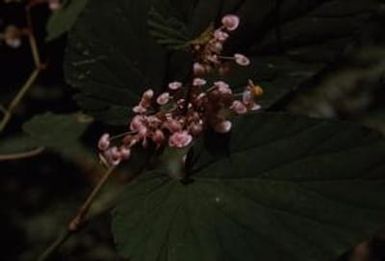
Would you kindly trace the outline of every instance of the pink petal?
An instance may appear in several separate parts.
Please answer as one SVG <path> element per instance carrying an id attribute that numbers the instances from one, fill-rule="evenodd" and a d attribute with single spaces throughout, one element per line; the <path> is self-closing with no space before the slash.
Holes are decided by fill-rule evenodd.
<path id="1" fill-rule="evenodd" d="M 225 28 L 229 31 L 234 31 L 239 26 L 240 20 L 238 16 L 234 15 L 227 15 L 222 18 L 222 23 Z"/>

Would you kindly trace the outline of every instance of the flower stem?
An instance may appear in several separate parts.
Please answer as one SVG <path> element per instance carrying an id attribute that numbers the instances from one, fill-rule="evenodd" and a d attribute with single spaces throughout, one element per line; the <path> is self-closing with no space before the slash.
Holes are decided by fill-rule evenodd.
<path id="1" fill-rule="evenodd" d="M 76 232 L 81 226 L 84 222 L 86 216 L 93 202 L 101 189 L 105 184 L 115 168 L 114 167 L 110 167 L 102 177 L 89 195 L 76 214 L 69 223 L 67 228 L 69 231 Z"/>
<path id="2" fill-rule="evenodd" d="M 54 242 L 39 256 L 38 261 L 45 261 L 49 259 L 71 235 L 72 235 L 79 231 L 89 218 L 87 215 L 92 204 L 100 191 L 106 183 L 113 172 L 115 168 L 111 166 L 105 173 L 94 188 L 82 205 L 68 224 L 66 230 L 60 234 Z"/>
<path id="3" fill-rule="evenodd" d="M 0 133 L 3 131 L 10 120 L 13 112 L 16 107 L 20 102 L 30 88 L 31 87 L 38 76 L 40 72 L 40 68 L 36 68 L 31 74 L 27 80 L 18 92 L 11 102 L 7 109 L 4 110 L 4 115 L 0 123 Z"/>
<path id="4" fill-rule="evenodd" d="M 30 11 L 30 7 L 26 7 L 26 16 L 28 29 L 27 27 L 26 32 L 28 37 L 34 63 L 35 63 L 35 68 L 27 80 L 18 92 L 11 102 L 8 108 L 2 108 L 1 110 L 5 114 L 0 122 L 0 134 L 4 130 L 6 126 L 9 122 L 12 116 L 14 110 L 31 87 L 37 78 L 39 74 L 44 68 L 44 66 L 41 62 L 40 55 L 34 34 L 33 24 Z"/>
<path id="5" fill-rule="evenodd" d="M 72 232 L 65 230 L 65 231 L 61 233 L 55 241 L 42 253 L 38 259 L 38 261 L 42 261 L 49 260 L 53 253 L 55 253 L 58 248 L 71 236 Z"/>

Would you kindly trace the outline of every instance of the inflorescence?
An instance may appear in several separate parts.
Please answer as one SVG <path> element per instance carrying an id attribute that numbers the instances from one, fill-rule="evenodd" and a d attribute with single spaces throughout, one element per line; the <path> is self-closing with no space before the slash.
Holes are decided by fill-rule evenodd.
<path id="1" fill-rule="evenodd" d="M 232 127 L 231 117 L 235 115 L 244 114 L 251 111 L 258 111 L 261 107 L 254 100 L 263 93 L 261 88 L 250 80 L 242 93 L 234 93 L 227 82 L 221 81 L 216 81 L 209 85 L 204 76 L 215 71 L 220 72 L 230 61 L 242 66 L 248 66 L 251 62 L 245 55 L 237 53 L 230 57 L 221 55 L 223 47 L 231 32 L 239 26 L 239 18 L 234 15 L 227 15 L 222 18 L 222 26 L 211 31 L 207 40 L 198 42 L 192 41 L 191 46 L 195 61 L 192 67 L 193 76 L 191 81 L 185 84 L 181 82 L 175 81 L 168 84 L 167 91 L 157 94 L 151 89 L 146 90 L 143 94 L 140 101 L 133 109 L 135 115 L 129 124 L 129 132 L 113 137 L 106 133 L 101 136 L 98 146 L 101 151 L 100 158 L 107 166 L 116 166 L 122 161 L 130 158 L 132 150 L 135 146 L 147 147 L 149 142 L 155 144 L 158 149 L 165 146 L 180 149 L 187 148 L 206 128 L 211 128 L 218 133 L 228 133 Z"/>

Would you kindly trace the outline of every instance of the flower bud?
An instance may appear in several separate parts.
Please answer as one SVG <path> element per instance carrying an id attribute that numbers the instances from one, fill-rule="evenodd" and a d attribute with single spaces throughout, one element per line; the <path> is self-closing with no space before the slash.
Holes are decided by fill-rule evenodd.
<path id="1" fill-rule="evenodd" d="M 121 158 L 126 160 L 130 158 L 131 154 L 131 150 L 127 147 L 123 146 L 120 148 L 120 152 Z"/>
<path id="2" fill-rule="evenodd" d="M 241 102 L 237 100 L 233 102 L 230 108 L 236 113 L 239 114 L 243 114 L 247 112 L 247 107 Z"/>
<path id="3" fill-rule="evenodd" d="M 193 64 L 193 69 L 194 75 L 202 75 L 206 72 L 205 67 L 201 64 L 197 62 Z"/>
<path id="4" fill-rule="evenodd" d="M 234 31 L 239 25 L 240 20 L 238 16 L 234 15 L 227 15 L 222 18 L 222 23 L 225 28 L 229 31 Z"/>
<path id="5" fill-rule="evenodd" d="M 222 121 L 221 121 L 215 124 L 214 129 L 216 132 L 221 133 L 226 133 L 230 131 L 232 126 L 232 123 L 230 121 L 226 120 Z"/>
<path id="6" fill-rule="evenodd" d="M 189 145 L 191 142 L 193 138 L 192 137 L 187 131 L 179 131 L 181 132 L 176 132 L 171 135 L 169 139 L 169 145 L 170 147 L 183 148 Z"/>
<path id="7" fill-rule="evenodd" d="M 176 82 L 173 82 L 169 83 L 169 85 L 168 86 L 170 90 L 177 90 L 181 88 L 182 87 L 182 83 L 180 82 L 174 81 Z"/>
<path id="8" fill-rule="evenodd" d="M 236 53 L 235 55 L 234 53 L 234 58 L 236 63 L 239 65 L 244 66 L 248 66 L 250 63 L 250 59 L 245 56 L 241 54 Z"/>
<path id="9" fill-rule="evenodd" d="M 222 32 L 224 31 L 217 29 L 219 30 L 215 30 L 214 33 L 214 38 L 219 41 L 222 42 L 226 41 L 229 36 L 226 32 Z"/>
<path id="10" fill-rule="evenodd" d="M 170 99 L 170 96 L 168 92 L 165 92 L 158 96 L 157 101 L 158 104 L 160 105 L 164 105 L 168 103 Z"/>
<path id="11" fill-rule="evenodd" d="M 99 140 L 98 144 L 98 148 L 103 151 L 107 150 L 110 145 L 110 135 L 107 133 L 106 133 L 102 135 Z"/>
<path id="12" fill-rule="evenodd" d="M 193 81 L 193 86 L 202 86 L 206 84 L 206 80 L 199 78 L 195 78 Z"/>

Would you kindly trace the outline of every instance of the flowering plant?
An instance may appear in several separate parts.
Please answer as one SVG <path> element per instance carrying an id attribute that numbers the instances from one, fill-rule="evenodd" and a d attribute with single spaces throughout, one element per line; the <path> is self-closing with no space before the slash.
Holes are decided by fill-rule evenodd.
<path id="1" fill-rule="evenodd" d="M 173 148 L 181 149 L 189 147 L 195 138 L 199 137 L 206 128 L 210 127 L 218 133 L 228 133 L 231 129 L 232 123 L 229 119 L 232 114 L 244 114 L 250 111 L 255 111 L 261 108 L 254 100 L 263 93 L 262 88 L 255 85 L 250 79 L 243 93 L 236 94 L 225 81 L 214 81 L 210 87 L 204 78 L 205 74 L 215 71 L 221 72 L 228 65 L 228 61 L 232 61 L 241 66 L 247 66 L 251 63 L 246 56 L 236 53 L 231 57 L 221 56 L 221 52 L 230 32 L 235 30 L 239 24 L 239 18 L 234 15 L 227 15 L 222 18 L 222 26 L 210 32 L 205 32 L 206 39 L 197 43 L 192 40 L 190 48 L 194 55 L 194 62 L 192 66 L 192 79 L 186 84 L 177 81 L 169 82 L 167 91 L 159 94 L 155 97 L 154 91 L 150 88 L 144 92 L 139 103 L 132 110 L 136 114 L 128 125 L 131 131 L 116 136 L 122 137 L 121 145 L 115 146 L 111 144 L 112 139 L 108 133 L 103 134 L 99 141 L 98 146 L 102 152 L 100 158 L 107 166 L 116 166 L 124 159 L 130 158 L 132 148 L 138 144 L 147 147 L 149 141 L 155 142 L 157 150 L 166 146 Z"/>
<path id="2" fill-rule="evenodd" d="M 385 217 L 384 189 L 384 166 L 385 142 L 381 134 L 352 122 L 312 118 L 287 113 L 287 102 L 299 97 L 312 81 L 316 81 L 324 72 L 319 70 L 335 60 L 340 50 L 335 45 L 350 46 L 352 37 L 345 37 L 357 29 L 348 17 L 352 15 L 364 25 L 366 15 L 380 8 L 376 5 L 363 11 L 354 5 L 347 11 L 342 6 L 342 0 L 318 1 L 301 5 L 288 1 L 129 0 L 106 1 L 102 0 L 30 0 L 26 1 L 7 1 L 25 5 L 27 26 L 6 25 L 0 38 L 12 52 L 24 48 L 28 39 L 34 66 L 33 72 L 9 104 L 0 108 L 4 115 L 0 125 L 0 131 L 12 129 L 7 127 L 23 97 L 43 75 L 52 68 L 51 57 L 38 49 L 47 44 L 37 41 L 31 17 L 32 10 L 41 4 L 52 13 L 46 28 L 49 42 L 54 39 L 65 42 L 64 76 L 68 84 L 76 88 L 68 95 L 75 100 L 70 114 L 45 113 L 34 117 L 23 124 L 22 149 L 15 152 L 15 142 L 7 146 L 13 150 L 0 155 L 0 161 L 19 160 L 52 151 L 79 165 L 84 172 L 92 172 L 89 178 L 94 187 L 54 242 L 39 256 L 40 261 L 54 259 L 60 254 L 59 247 L 102 213 L 111 213 L 112 234 L 118 255 L 129 260 L 195 261 L 200 260 L 331 260 L 361 241 L 366 240 L 384 223 Z M 330 18 L 338 19 L 338 28 L 330 28 Z M 334 37 L 325 39 L 325 31 Z M 61 37 L 69 30 L 67 37 Z"/>

